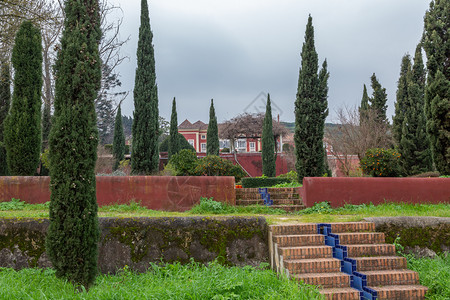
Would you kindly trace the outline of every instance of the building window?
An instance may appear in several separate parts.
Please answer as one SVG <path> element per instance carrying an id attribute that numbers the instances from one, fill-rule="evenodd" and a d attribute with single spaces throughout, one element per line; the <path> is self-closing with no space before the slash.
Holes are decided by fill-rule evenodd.
<path id="1" fill-rule="evenodd" d="M 249 142 L 250 152 L 254 152 L 255 150 L 255 142 Z"/>
<path id="2" fill-rule="evenodd" d="M 206 139 L 206 135 L 202 134 L 201 137 L 201 139 L 204 139 L 202 140 Z"/>
<path id="3" fill-rule="evenodd" d="M 194 145 L 194 139 L 189 139 L 188 142 L 191 146 L 195 148 Z"/>
<path id="4" fill-rule="evenodd" d="M 236 149 L 242 151 L 246 151 L 246 139 L 238 139 L 237 141 L 236 139 L 235 145 Z"/>
<path id="5" fill-rule="evenodd" d="M 227 148 L 229 149 L 230 147 L 230 141 L 228 140 L 221 140 L 219 141 L 220 149 Z"/>
<path id="6" fill-rule="evenodd" d="M 206 150 L 207 146 L 206 148 L 207 144 L 205 143 L 201 143 L 201 152 L 207 153 L 206 152 Z"/>

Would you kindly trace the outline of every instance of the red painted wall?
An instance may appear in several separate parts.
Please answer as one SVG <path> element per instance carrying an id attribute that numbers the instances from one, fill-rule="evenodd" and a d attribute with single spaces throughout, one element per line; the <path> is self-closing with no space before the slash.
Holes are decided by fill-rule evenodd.
<path id="1" fill-rule="evenodd" d="M 450 178 L 367 178 L 363 177 L 351 178 L 342 178 L 306 177 L 303 181 L 303 187 L 301 193 L 304 203 L 308 207 L 312 207 L 316 202 L 329 201 L 332 207 L 339 207 L 345 204 L 355 204 L 372 203 L 376 205 L 386 202 L 429 203 L 436 204 L 442 202 L 450 203 Z"/>
<path id="2" fill-rule="evenodd" d="M 99 206 L 115 204 L 128 204 L 131 200 L 140 201 L 142 205 L 150 209 L 174 211 L 182 211 L 190 209 L 193 205 L 199 202 L 200 197 L 214 197 L 214 200 L 228 203 L 234 205 L 235 201 L 234 177 L 198 176 L 200 177 L 150 176 L 99 176 L 97 179 L 97 201 Z M 13 197 L 32 204 L 43 203 L 50 201 L 50 193 L 49 189 L 50 177 L 0 177 L 0 201 L 10 201 Z"/>

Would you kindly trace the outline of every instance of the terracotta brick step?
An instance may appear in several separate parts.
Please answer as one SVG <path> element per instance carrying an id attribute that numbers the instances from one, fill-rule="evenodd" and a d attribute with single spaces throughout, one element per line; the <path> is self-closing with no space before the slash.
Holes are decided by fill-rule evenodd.
<path id="1" fill-rule="evenodd" d="M 308 234 L 316 234 L 317 232 L 317 228 L 316 224 L 306 223 L 308 224 L 292 224 L 274 225 L 270 226 L 270 230 L 272 231 L 273 235 L 293 235 L 297 234 L 301 235 Z"/>
<path id="2" fill-rule="evenodd" d="M 315 234 L 310 234 L 306 235 L 291 235 L 273 236 L 273 242 L 278 243 L 276 244 L 280 247 L 297 246 L 320 246 L 324 245 L 324 237 L 323 235 Z"/>
<path id="3" fill-rule="evenodd" d="M 274 205 L 303 205 L 303 201 L 300 199 L 270 199 L 273 201 Z M 236 205 L 244 205 L 242 206 L 249 205 L 264 205 L 264 200 L 262 199 L 242 199 L 240 200 L 236 200 Z"/>
<path id="4" fill-rule="evenodd" d="M 282 209 L 286 211 L 287 212 L 292 212 L 301 210 L 307 208 L 303 205 L 272 205 L 271 207 L 275 209 Z"/>
<path id="5" fill-rule="evenodd" d="M 339 233 L 339 240 L 341 245 L 345 245 L 366 244 L 380 244 L 385 242 L 385 237 L 384 233 L 372 232 L 354 232 L 352 233 Z"/>
<path id="6" fill-rule="evenodd" d="M 384 270 L 380 271 L 364 271 L 363 274 L 367 275 L 367 286 L 375 286 L 396 285 L 415 285 L 419 284 L 419 278 L 418 273 L 410 270 Z"/>
<path id="7" fill-rule="evenodd" d="M 336 273 L 316 273 L 298 274 L 293 276 L 296 280 L 303 281 L 305 284 L 314 285 L 324 288 L 339 288 L 350 287 L 350 276 L 347 274 L 338 272 Z"/>
<path id="8" fill-rule="evenodd" d="M 359 300 L 360 298 L 360 292 L 357 290 L 353 288 L 347 287 L 349 288 L 332 288 L 324 289 L 320 290 L 320 293 L 324 295 L 327 300 Z"/>
<path id="9" fill-rule="evenodd" d="M 344 223 L 331 223 L 332 229 L 332 233 L 357 232 L 374 232 L 375 230 L 375 224 L 370 222 L 346 222 Z"/>
<path id="10" fill-rule="evenodd" d="M 292 199 L 301 199 L 300 195 L 298 194 L 278 193 L 270 193 L 269 192 L 271 200 L 273 198 Z M 261 199 L 261 195 L 258 193 L 246 193 L 244 194 L 236 194 L 236 200 L 255 199 Z"/>
<path id="11" fill-rule="evenodd" d="M 358 245 L 347 245 L 348 257 L 353 258 L 351 257 L 355 257 L 380 256 L 395 256 L 395 246 L 391 244 L 362 244 Z"/>
<path id="12" fill-rule="evenodd" d="M 284 257 L 282 258 L 286 260 L 293 259 L 302 259 L 325 258 L 332 258 L 332 248 L 329 246 L 309 246 L 305 247 L 278 247 L 278 253 Z"/>
<path id="13" fill-rule="evenodd" d="M 397 300 L 406 300 L 404 299 L 413 300 L 425 299 L 425 293 L 427 292 L 428 288 L 424 286 L 418 285 L 392 285 L 388 286 L 383 286 L 379 287 L 368 286 L 377 291 L 377 299 L 382 300 L 382 299 Z"/>
<path id="14" fill-rule="evenodd" d="M 341 265 L 340 260 L 332 258 L 321 258 L 319 259 L 311 259 L 289 260 L 284 260 L 284 265 L 292 274 L 315 273 L 336 273 L 340 272 L 340 267 Z"/>
<path id="15" fill-rule="evenodd" d="M 362 257 L 354 258 L 357 263 L 357 271 L 364 273 L 364 271 L 390 270 L 401 269 L 407 269 L 406 258 L 402 257 L 392 256 L 381 256 L 379 257 Z"/>

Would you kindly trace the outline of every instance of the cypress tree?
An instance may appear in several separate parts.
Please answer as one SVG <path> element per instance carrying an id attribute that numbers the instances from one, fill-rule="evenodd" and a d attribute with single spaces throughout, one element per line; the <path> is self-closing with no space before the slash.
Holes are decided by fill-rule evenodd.
<path id="1" fill-rule="evenodd" d="M 302 60 L 299 74 L 298 87 L 295 105 L 295 129 L 294 138 L 296 149 L 296 167 L 300 183 L 305 176 L 322 176 L 324 172 L 323 140 L 325 119 L 328 113 L 327 106 L 327 96 L 328 90 L 327 83 L 329 75 L 327 71 L 327 65 L 325 60 L 319 75 L 318 72 L 318 56 L 314 44 L 314 30 L 311 16 L 309 16 L 305 34 L 305 41 L 302 48 L 301 56 Z"/>
<path id="2" fill-rule="evenodd" d="M 157 91 L 154 52 L 152 41 L 153 35 L 150 27 L 150 23 L 147 0 L 141 0 L 141 10 L 138 47 L 137 50 L 137 65 L 134 92 L 134 102 L 135 106 L 134 117 L 132 128 L 133 143 L 132 144 L 131 165 L 133 174 L 151 174 L 158 170 L 159 166 L 159 152 L 158 148 L 159 128 L 158 96 Z"/>
<path id="3" fill-rule="evenodd" d="M 125 139 L 123 127 L 122 123 L 121 106 L 119 105 L 116 116 L 115 121 L 114 134 L 112 150 L 114 159 L 114 163 L 113 170 L 117 170 L 121 161 L 124 159 L 125 151 Z"/>
<path id="4" fill-rule="evenodd" d="M 364 83 L 363 90 L 363 95 L 361 100 L 361 104 L 359 108 L 359 112 L 360 124 L 362 124 L 367 118 L 366 113 L 367 115 L 367 111 L 370 109 L 369 102 L 369 98 L 366 86 Z"/>
<path id="5" fill-rule="evenodd" d="M 6 155 L 6 151 L 4 143 L 3 145 L 4 137 L 4 122 L 6 118 L 9 111 L 10 103 L 11 99 L 10 86 L 10 71 L 9 64 L 2 60 L 0 67 L 1 67 L 0 72 L 0 176 L 4 176 L 9 175 L 7 164 Z"/>
<path id="6" fill-rule="evenodd" d="M 42 69 L 42 56 L 41 35 L 39 30 L 29 21 L 24 21 L 21 25 L 17 33 L 12 54 L 12 62 L 15 73 L 14 78 L 14 88 L 12 99 L 10 112 L 5 121 L 5 125 L 4 142 L 6 147 L 8 168 L 11 175 L 34 175 L 38 166 L 41 152 L 41 109 Z"/>
<path id="7" fill-rule="evenodd" d="M 371 85 L 373 92 L 372 96 L 373 97 L 369 98 L 370 104 L 370 108 L 376 111 L 377 113 L 377 118 L 378 122 L 383 123 L 388 123 L 388 120 L 386 115 L 387 107 L 387 98 L 386 89 L 382 87 L 378 80 L 377 79 L 375 73 L 371 76 Z"/>
<path id="8" fill-rule="evenodd" d="M 263 126 L 262 137 L 262 163 L 263 175 L 270 177 L 276 177 L 276 165 L 275 148 L 275 144 L 273 132 L 273 123 L 271 105 L 270 99 L 270 95 L 268 94 L 265 114 Z"/>
<path id="9" fill-rule="evenodd" d="M 180 149 L 178 131 L 177 111 L 176 110 L 176 101 L 175 97 L 174 97 L 172 105 L 172 111 L 170 123 L 170 130 L 168 148 L 168 158 L 170 159 L 172 155 L 177 154 Z"/>
<path id="10" fill-rule="evenodd" d="M 94 281 L 97 274 L 98 246 L 99 232 L 97 212 L 95 167 L 97 156 L 98 135 L 94 102 L 98 94 L 101 78 L 101 61 L 98 48 L 101 36 L 99 8 L 98 0 L 66 0 L 65 5 L 65 19 L 60 48 L 55 65 L 55 95 L 53 125 L 50 132 L 49 141 L 51 184 L 50 223 L 47 234 L 46 251 L 56 271 L 56 276 L 64 278 L 76 285 L 83 285 L 87 290 Z"/>
<path id="11" fill-rule="evenodd" d="M 42 114 L 42 151 L 43 151 L 48 148 L 48 140 L 50 132 L 51 124 L 51 109 L 50 104 L 45 102 Z"/>
<path id="12" fill-rule="evenodd" d="M 449 61 L 450 45 L 449 34 L 450 20 L 449 16 L 450 12 L 450 2 L 447 0 L 435 0 L 431 1 L 429 10 L 425 13 L 424 24 L 423 46 L 427 55 L 427 65 L 428 73 L 425 94 L 425 110 L 427 121 L 427 132 L 429 137 L 433 161 L 437 170 L 442 174 L 450 175 L 450 124 L 449 120 L 450 102 L 450 74 Z"/>
<path id="13" fill-rule="evenodd" d="M 402 129 L 406 111 L 409 109 L 408 98 L 408 81 L 407 77 L 411 70 L 411 63 L 409 55 L 404 55 L 402 59 L 400 75 L 397 88 L 395 108 L 395 114 L 393 117 L 393 136 L 398 145 L 401 141 L 402 135 Z"/>
<path id="14" fill-rule="evenodd" d="M 215 113 L 214 105 L 213 103 L 213 99 L 211 99 L 211 102 L 209 116 L 209 122 L 207 132 L 207 155 L 214 155 L 219 156 L 219 143 L 218 130 L 217 119 Z"/>

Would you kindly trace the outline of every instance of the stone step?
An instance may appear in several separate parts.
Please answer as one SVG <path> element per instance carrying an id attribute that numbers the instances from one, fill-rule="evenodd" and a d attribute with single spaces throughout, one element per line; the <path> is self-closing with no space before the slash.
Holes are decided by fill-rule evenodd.
<path id="1" fill-rule="evenodd" d="M 318 286 L 322 288 L 341 288 L 350 287 L 350 275 L 340 272 L 336 273 L 314 273 L 298 274 L 291 276 L 297 280 L 306 283 L 304 284 L 314 285 Z"/>
<path id="2" fill-rule="evenodd" d="M 352 258 L 356 261 L 357 271 L 364 274 L 364 271 L 393 270 L 400 269 L 407 269 L 406 258 L 402 257 L 392 256 L 380 256 L 378 257 L 362 257 Z"/>
<path id="3" fill-rule="evenodd" d="M 271 230 L 273 235 L 296 235 L 313 234 L 317 234 L 317 224 L 307 223 L 305 224 L 292 224 L 274 225 L 270 226 L 270 230 Z"/>
<path id="4" fill-rule="evenodd" d="M 356 257 L 381 256 L 395 256 L 395 246 L 391 244 L 360 244 L 358 245 L 346 245 L 347 249 L 348 257 L 353 258 L 351 257 Z"/>
<path id="5" fill-rule="evenodd" d="M 271 199 L 279 198 L 282 199 L 291 199 L 300 200 L 301 198 L 299 194 L 278 193 L 277 193 L 269 193 Z M 249 199 L 253 200 L 260 199 L 262 198 L 260 194 L 258 193 L 251 193 L 246 194 L 236 194 L 236 200 L 244 200 Z"/>
<path id="6" fill-rule="evenodd" d="M 300 199 L 271 199 L 275 205 L 303 205 L 303 201 Z M 264 205 L 264 200 L 262 199 L 243 199 L 241 200 L 236 200 L 236 205 L 244 205 L 242 206 L 249 205 Z"/>
<path id="7" fill-rule="evenodd" d="M 354 232 L 352 233 L 339 233 L 339 240 L 341 245 L 345 245 L 366 244 L 381 244 L 385 242 L 385 237 L 384 233 L 372 232 Z"/>
<path id="8" fill-rule="evenodd" d="M 388 286 L 368 286 L 373 290 L 377 291 L 377 299 L 380 300 L 386 299 L 393 300 L 406 300 L 404 299 L 413 300 L 420 300 L 425 299 L 425 295 L 428 289 L 427 287 L 419 285 L 390 285 Z"/>
<path id="9" fill-rule="evenodd" d="M 360 292 L 357 290 L 353 288 L 348 287 L 346 288 L 330 288 L 322 289 L 321 288 L 320 293 L 325 296 L 325 299 L 330 300 L 360 300 Z"/>
<path id="10" fill-rule="evenodd" d="M 332 258 L 332 248 L 329 246 L 309 246 L 305 247 L 278 247 L 278 253 L 284 257 L 282 258 L 286 260 L 293 259 L 302 259 L 325 258 Z"/>
<path id="11" fill-rule="evenodd" d="M 419 285 L 419 280 L 418 273 L 410 270 L 384 270 L 380 271 L 364 271 L 363 274 L 367 276 L 367 286 L 375 286 L 398 285 Z"/>
<path id="12" fill-rule="evenodd" d="M 284 260 L 284 266 L 289 270 L 291 274 L 316 273 L 336 273 L 340 272 L 340 267 L 341 265 L 340 260 L 333 258 L 321 258 L 317 259 L 311 259 L 289 260 Z"/>
<path id="13" fill-rule="evenodd" d="M 286 211 L 287 212 L 293 212 L 305 209 L 306 207 L 303 205 L 271 205 L 270 207 L 274 208 L 275 209 L 281 209 Z"/>
<path id="14" fill-rule="evenodd" d="M 273 242 L 277 244 L 279 247 L 298 246 L 323 246 L 324 244 L 324 237 L 323 235 L 315 234 L 310 234 L 306 235 L 291 235 L 273 236 Z"/>
<path id="15" fill-rule="evenodd" d="M 357 232 L 374 232 L 375 230 L 375 224 L 371 222 L 346 222 L 344 223 L 331 223 L 332 233 Z"/>

